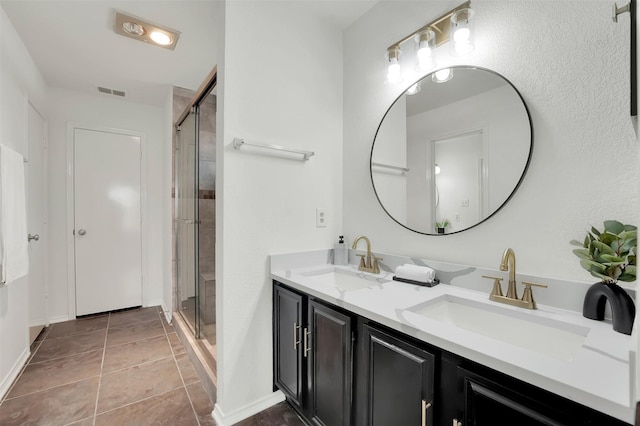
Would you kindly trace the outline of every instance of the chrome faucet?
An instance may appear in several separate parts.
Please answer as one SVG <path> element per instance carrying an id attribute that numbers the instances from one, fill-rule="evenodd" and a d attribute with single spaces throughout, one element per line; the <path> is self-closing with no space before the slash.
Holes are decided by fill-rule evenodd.
<path id="1" fill-rule="evenodd" d="M 483 278 L 494 279 L 493 288 L 490 295 L 490 300 L 515 306 L 527 309 L 536 309 L 537 307 L 533 295 L 531 286 L 546 288 L 548 285 L 522 281 L 522 283 L 525 287 L 522 298 L 519 300 L 516 289 L 516 264 L 515 253 L 511 248 L 507 248 L 503 254 L 500 266 L 500 270 L 505 271 L 509 271 L 509 281 L 507 295 L 503 296 L 501 285 L 503 278 L 483 275 Z"/>
<path id="2" fill-rule="evenodd" d="M 383 259 L 371 255 L 371 245 L 370 241 L 366 236 L 362 235 L 357 237 L 353 242 L 352 249 L 356 250 L 358 242 L 362 239 L 365 241 L 367 249 L 366 255 L 362 254 L 356 254 L 361 257 L 360 263 L 358 269 L 364 272 L 370 272 L 376 274 L 380 273 L 378 261 Z"/>

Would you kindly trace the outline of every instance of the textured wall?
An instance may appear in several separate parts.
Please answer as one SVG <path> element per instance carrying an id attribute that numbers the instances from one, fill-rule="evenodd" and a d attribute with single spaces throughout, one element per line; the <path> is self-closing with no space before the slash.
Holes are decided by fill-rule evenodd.
<path id="1" fill-rule="evenodd" d="M 554 1 L 481 1 L 472 2 L 476 13 L 476 50 L 466 58 L 451 60 L 447 47 L 440 47 L 435 54 L 441 66 L 449 64 L 473 64 L 495 70 L 511 81 L 521 92 L 532 116 L 534 135 L 534 151 L 529 171 L 519 190 L 505 208 L 484 224 L 464 233 L 443 237 L 423 236 L 404 229 L 388 218 L 376 200 L 369 178 L 369 152 L 378 123 L 395 97 L 411 83 L 405 80 L 402 87 L 384 86 L 384 52 L 389 45 L 458 4 L 453 2 L 381 2 L 346 31 L 344 54 L 344 231 L 350 240 L 360 234 L 368 234 L 376 251 L 401 254 L 487 267 L 497 268 L 502 251 L 511 246 L 517 254 L 519 272 L 572 280 L 593 281 L 589 274 L 581 269 L 569 243 L 572 238 L 582 238 L 589 225 L 601 226 L 603 220 L 613 218 L 630 223 L 637 221 L 638 199 L 637 144 L 629 115 L 629 14 L 621 15 L 618 25 L 611 22 L 611 2 L 602 1 L 576 2 Z"/>

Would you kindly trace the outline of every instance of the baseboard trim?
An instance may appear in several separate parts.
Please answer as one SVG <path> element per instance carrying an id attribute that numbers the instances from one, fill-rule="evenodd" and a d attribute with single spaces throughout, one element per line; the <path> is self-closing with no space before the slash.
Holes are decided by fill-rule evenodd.
<path id="1" fill-rule="evenodd" d="M 161 303 L 160 306 L 162 310 L 166 320 L 168 324 L 172 324 L 172 316 L 171 311 L 168 310 L 164 304 L 165 303 Z"/>
<path id="2" fill-rule="evenodd" d="M 68 315 L 65 315 L 61 316 L 51 317 L 49 320 L 49 324 L 64 322 L 69 320 L 69 316 Z"/>
<path id="3" fill-rule="evenodd" d="M 0 401 L 4 399 L 5 394 L 9 391 L 10 387 L 19 375 L 27 361 L 29 357 L 30 353 L 30 348 L 26 347 L 23 352 L 20 356 L 7 375 L 0 383 Z"/>
<path id="4" fill-rule="evenodd" d="M 227 414 L 225 414 L 218 403 L 216 403 L 212 414 L 215 421 L 218 426 L 230 426 L 248 418 L 277 404 L 285 400 L 284 394 L 279 390 L 258 400 L 237 409 Z"/>

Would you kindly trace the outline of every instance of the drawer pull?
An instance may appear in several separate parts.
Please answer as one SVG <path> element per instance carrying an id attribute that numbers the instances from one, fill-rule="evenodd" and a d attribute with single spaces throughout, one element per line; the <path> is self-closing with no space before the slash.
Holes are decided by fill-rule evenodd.
<path id="1" fill-rule="evenodd" d="M 300 340 L 298 340 L 298 334 L 297 330 L 301 329 L 300 328 L 300 326 L 296 323 L 294 321 L 293 326 L 293 348 L 295 352 L 297 350 L 297 346 L 300 344 Z"/>
<path id="2" fill-rule="evenodd" d="M 427 411 L 432 405 L 431 403 L 426 401 L 423 399 L 421 403 L 422 421 L 422 426 L 427 426 Z"/>
<path id="3" fill-rule="evenodd" d="M 308 356 L 308 352 L 312 351 L 311 350 L 308 340 L 308 337 L 311 333 L 311 331 L 308 331 L 307 328 L 304 328 L 304 357 L 306 357 Z"/>

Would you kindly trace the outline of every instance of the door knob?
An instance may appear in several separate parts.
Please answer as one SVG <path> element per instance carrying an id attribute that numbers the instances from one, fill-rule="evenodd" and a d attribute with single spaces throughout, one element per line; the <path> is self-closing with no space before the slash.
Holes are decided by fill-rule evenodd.
<path id="1" fill-rule="evenodd" d="M 39 241 L 39 234 L 35 234 L 35 235 L 28 234 L 28 241 L 34 240 L 35 241 Z"/>
<path id="2" fill-rule="evenodd" d="M 79 231 L 78 229 L 78 235 L 83 236 L 87 233 L 86 232 L 84 229 L 80 229 Z"/>

